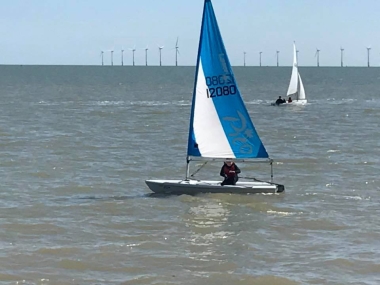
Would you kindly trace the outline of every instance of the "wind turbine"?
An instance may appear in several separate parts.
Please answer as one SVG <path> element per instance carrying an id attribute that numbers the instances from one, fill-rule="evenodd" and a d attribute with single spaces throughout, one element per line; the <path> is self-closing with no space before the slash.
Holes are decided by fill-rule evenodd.
<path id="1" fill-rule="evenodd" d="M 246 52 L 245 51 L 243 52 L 244 56 L 244 68 L 246 65 Z"/>
<path id="2" fill-rule="evenodd" d="M 148 44 L 145 49 L 145 59 L 146 67 L 148 65 L 147 61 L 148 55 Z"/>
<path id="3" fill-rule="evenodd" d="M 162 50 L 164 47 L 165 46 L 158 46 L 159 52 L 159 65 L 162 66 L 161 56 Z"/>
<path id="4" fill-rule="evenodd" d="M 113 66 L 113 56 L 114 50 L 113 49 L 111 50 L 107 50 L 110 52 L 111 58 L 111 66 Z"/>
<path id="5" fill-rule="evenodd" d="M 370 52 L 371 48 L 369 45 L 367 48 L 367 66 L 370 67 Z"/>
<path id="6" fill-rule="evenodd" d="M 175 45 L 176 52 L 175 61 L 175 65 L 178 66 L 177 56 L 179 55 L 179 51 L 178 40 L 179 39 L 177 36 L 176 47 Z"/>
<path id="7" fill-rule="evenodd" d="M 104 63 L 104 51 L 102 51 L 100 52 L 101 60 L 101 64 L 103 67 Z"/>
<path id="8" fill-rule="evenodd" d="M 128 49 L 132 51 L 132 63 L 134 67 L 135 65 L 135 59 L 134 55 L 136 50 L 135 45 L 132 49 L 130 48 Z"/>
<path id="9" fill-rule="evenodd" d="M 296 54 L 297 66 L 298 64 L 298 56 L 299 50 L 296 50 Z"/>
<path id="10" fill-rule="evenodd" d="M 319 67 L 319 53 L 320 51 L 317 47 L 315 55 L 317 58 L 317 67 Z"/>
<path id="11" fill-rule="evenodd" d="M 260 50 L 259 55 L 259 66 L 261 67 L 262 66 L 261 61 L 262 63 L 261 58 L 262 53 Z"/>
<path id="12" fill-rule="evenodd" d="M 276 50 L 277 62 L 277 68 L 279 65 L 279 52 L 281 51 Z"/>
<path id="13" fill-rule="evenodd" d="M 340 47 L 341 55 L 341 67 L 343 67 L 343 56 L 344 48 Z"/>
<path id="14" fill-rule="evenodd" d="M 123 56 L 124 50 L 122 47 L 121 52 L 121 64 L 123 67 Z"/>

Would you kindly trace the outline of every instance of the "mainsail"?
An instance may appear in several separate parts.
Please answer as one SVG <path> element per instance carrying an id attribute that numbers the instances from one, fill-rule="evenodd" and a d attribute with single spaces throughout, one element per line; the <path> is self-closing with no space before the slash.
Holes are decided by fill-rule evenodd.
<path id="1" fill-rule="evenodd" d="M 221 158 L 238 158 L 242 159 L 253 158 L 268 158 L 268 154 L 257 133 L 242 99 L 227 55 L 219 29 L 212 5 L 211 0 L 205 0 L 199 45 L 191 112 L 188 145 L 188 157 Z"/>
<path id="2" fill-rule="evenodd" d="M 294 42 L 293 47 L 293 64 L 291 77 L 287 93 L 288 97 L 290 95 L 292 95 L 298 92 L 298 66 L 297 62 L 296 47 Z"/>

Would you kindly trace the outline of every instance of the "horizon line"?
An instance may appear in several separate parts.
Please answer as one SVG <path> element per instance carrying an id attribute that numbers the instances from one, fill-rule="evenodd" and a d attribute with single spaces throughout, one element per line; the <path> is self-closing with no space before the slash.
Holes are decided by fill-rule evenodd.
<path id="1" fill-rule="evenodd" d="M 88 66 L 95 67 L 93 66 L 104 67 L 123 68 L 128 67 L 142 67 L 146 68 L 151 67 L 196 67 L 196 65 L 159 65 L 147 65 L 149 66 L 143 65 L 110 65 L 88 64 L 0 64 L 0 66 L 20 66 L 18 67 L 27 66 L 76 66 L 81 67 Z M 298 65 L 298 67 L 302 67 L 325 68 L 325 67 L 332 68 L 344 68 L 348 67 L 371 68 L 376 68 L 380 66 L 355 65 L 350 66 L 348 65 L 344 66 L 336 65 L 326 65 L 322 66 L 308 65 Z M 255 65 L 230 65 L 233 67 L 238 67 L 247 68 L 251 67 L 260 68 L 281 68 L 285 67 L 288 68 L 293 66 L 291 65 L 284 65 L 280 66 L 274 65 L 267 65 L 263 66 Z"/>

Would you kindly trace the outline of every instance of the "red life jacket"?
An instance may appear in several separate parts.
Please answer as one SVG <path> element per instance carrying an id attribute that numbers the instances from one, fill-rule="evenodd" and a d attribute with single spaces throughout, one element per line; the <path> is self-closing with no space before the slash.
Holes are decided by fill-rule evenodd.
<path id="1" fill-rule="evenodd" d="M 232 170 L 230 171 L 235 171 L 235 164 L 232 164 L 231 167 L 229 167 L 226 165 L 225 164 L 223 170 L 225 175 L 228 177 L 235 177 L 236 175 L 236 173 L 235 172 L 231 173 L 228 171 Z"/>

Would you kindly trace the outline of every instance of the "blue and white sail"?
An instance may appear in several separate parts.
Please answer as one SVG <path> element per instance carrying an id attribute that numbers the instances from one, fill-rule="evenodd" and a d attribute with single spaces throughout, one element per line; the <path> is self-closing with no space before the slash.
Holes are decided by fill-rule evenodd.
<path id="1" fill-rule="evenodd" d="M 236 158 L 240 159 L 255 158 L 268 158 L 268 154 L 256 131 L 240 94 L 222 39 L 212 5 L 211 0 L 205 0 L 202 22 L 196 70 L 191 112 L 188 145 L 188 156 L 194 157 L 217 158 Z"/>

